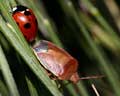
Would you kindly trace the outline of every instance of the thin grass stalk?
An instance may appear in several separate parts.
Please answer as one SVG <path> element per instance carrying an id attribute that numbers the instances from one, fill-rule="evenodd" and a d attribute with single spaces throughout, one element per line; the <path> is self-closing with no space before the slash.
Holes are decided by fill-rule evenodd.
<path id="1" fill-rule="evenodd" d="M 4 0 L 4 2 L 6 5 L 9 11 L 11 12 L 11 7 L 9 2 L 7 1 L 9 0 Z"/>
<path id="2" fill-rule="evenodd" d="M 0 31 L 0 43 L 2 47 L 3 45 L 4 50 L 8 52 L 10 49 L 10 47 L 6 39 L 5 40 L 5 36 L 4 38 L 3 36 Z"/>
<path id="3" fill-rule="evenodd" d="M 6 86 L 2 80 L 0 80 L 0 95 L 3 96 L 8 96 L 9 95 L 8 90 Z"/>
<path id="4" fill-rule="evenodd" d="M 79 81 L 77 85 L 78 87 L 78 89 L 82 96 L 89 96 L 87 91 L 82 82 L 83 81 Z"/>
<path id="5" fill-rule="evenodd" d="M 38 93 L 35 87 L 31 81 L 30 82 L 30 78 L 29 80 L 27 76 L 25 77 L 28 87 L 29 91 L 31 96 L 42 96 L 39 94 Z"/>
<path id="6" fill-rule="evenodd" d="M 118 7 L 115 0 L 106 0 L 104 1 L 111 14 L 114 19 L 116 23 L 118 28 L 120 28 L 120 21 L 119 23 L 120 19 L 120 14 L 119 5 Z"/>
<path id="7" fill-rule="evenodd" d="M 106 30 L 104 30 L 96 23 L 88 16 L 81 12 L 79 13 L 80 17 L 81 19 L 82 17 L 82 20 L 86 26 L 91 32 L 93 35 L 93 37 L 95 40 L 96 38 L 98 42 L 101 43 L 109 49 L 114 52 L 118 54 L 119 49 L 114 42 L 113 37 L 112 39 L 111 35 L 108 34 L 104 31 Z"/>
<path id="8" fill-rule="evenodd" d="M 93 83 L 92 82 L 91 86 L 93 90 L 96 95 L 96 96 L 100 96 L 100 95 L 97 89 Z"/>
<path id="9" fill-rule="evenodd" d="M 17 4 L 15 0 L 9 0 L 8 2 L 10 3 L 11 7 L 15 7 Z"/>
<path id="10" fill-rule="evenodd" d="M 108 59 L 107 59 L 105 55 L 98 45 L 96 45 L 88 33 L 89 33 L 86 29 L 84 25 L 82 24 L 80 19 L 74 7 L 73 6 L 72 2 L 69 0 L 65 1 L 66 2 L 62 1 L 60 3 L 62 7 L 66 14 L 71 14 L 69 15 L 72 16 L 74 20 L 75 20 L 79 27 L 85 38 L 88 42 L 89 46 L 90 46 L 93 53 L 96 59 L 99 63 L 100 67 L 102 67 L 104 71 L 108 78 L 108 79 L 112 86 L 114 90 L 114 92 L 117 93 L 115 94 L 119 96 L 120 94 L 119 90 L 117 89 L 120 89 L 119 84 L 119 83 L 116 72 L 111 66 L 110 68 L 110 63 Z M 69 10 L 69 13 L 68 12 Z"/>
<path id="11" fill-rule="evenodd" d="M 11 96 L 19 96 L 19 91 L 18 93 L 17 86 L 16 85 L 13 77 L 8 63 L 6 59 L 2 49 L 0 45 L 0 56 L 1 60 L 0 58 L 0 64 L 1 70 L 3 74 L 3 76 L 7 85 L 10 92 Z"/>
<path id="12" fill-rule="evenodd" d="M 75 91 L 74 85 L 73 87 L 71 84 L 69 84 L 65 86 L 69 92 L 70 95 L 73 96 L 79 96 L 79 93 Z"/>
<path id="13" fill-rule="evenodd" d="M 82 1 L 87 7 L 89 11 L 96 19 L 106 31 L 106 32 L 111 33 L 109 34 L 113 37 L 116 44 L 120 49 L 120 43 L 119 45 L 120 38 L 119 37 L 113 29 L 107 22 L 103 17 L 97 8 L 93 6 L 93 4 L 88 0 L 82 0 Z"/>

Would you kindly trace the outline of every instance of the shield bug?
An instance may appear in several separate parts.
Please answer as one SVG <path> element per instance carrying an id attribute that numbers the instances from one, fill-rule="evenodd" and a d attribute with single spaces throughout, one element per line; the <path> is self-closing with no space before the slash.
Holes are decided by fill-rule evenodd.
<path id="1" fill-rule="evenodd" d="M 52 43 L 48 41 L 43 40 L 42 39 L 39 43 L 33 46 L 33 50 L 36 55 L 38 59 L 41 63 L 44 68 L 56 77 L 61 80 L 70 80 L 74 82 L 75 84 L 79 79 L 79 77 L 77 73 L 78 63 L 76 59 L 74 58 L 68 53 L 64 50 L 58 47 Z"/>
<path id="2" fill-rule="evenodd" d="M 77 72 L 78 66 L 78 62 L 75 58 L 74 59 L 71 55 L 61 48 L 57 47 L 57 46 L 50 42 L 45 40 L 41 40 L 41 41 L 34 45 L 32 48 L 36 56 L 41 63 L 44 68 L 45 68 L 47 72 L 50 77 L 53 76 L 60 80 L 69 80 L 73 82 L 73 83 L 77 83 L 79 80 L 86 79 L 92 79 L 101 78 L 105 76 L 103 75 L 98 76 L 94 76 L 82 77 L 80 78 Z"/>

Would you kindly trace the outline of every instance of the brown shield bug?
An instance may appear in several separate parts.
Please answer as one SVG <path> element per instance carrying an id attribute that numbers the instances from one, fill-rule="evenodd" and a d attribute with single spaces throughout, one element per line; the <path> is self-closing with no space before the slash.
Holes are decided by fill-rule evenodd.
<path id="1" fill-rule="evenodd" d="M 36 55 L 38 59 L 41 63 L 44 68 L 50 72 L 56 77 L 61 80 L 70 80 L 74 82 L 75 84 L 79 79 L 79 77 L 77 73 L 78 63 L 76 59 L 74 58 L 64 50 L 58 47 L 52 43 L 48 41 L 44 40 L 41 40 L 39 43 L 33 46 L 33 50 Z"/>
<path id="2" fill-rule="evenodd" d="M 41 41 L 34 45 L 32 48 L 36 56 L 41 63 L 43 67 L 48 71 L 46 72 L 50 72 L 49 75 L 49 76 L 53 76 L 58 78 L 60 80 L 69 80 L 73 82 L 73 83 L 77 83 L 79 80 L 84 79 L 92 79 L 104 77 L 103 75 L 101 76 L 96 76 L 84 77 L 80 78 L 77 72 L 78 66 L 78 62 L 75 58 L 74 59 L 71 55 L 61 48 L 57 47 L 57 46 L 50 42 L 45 40 L 41 40 Z"/>

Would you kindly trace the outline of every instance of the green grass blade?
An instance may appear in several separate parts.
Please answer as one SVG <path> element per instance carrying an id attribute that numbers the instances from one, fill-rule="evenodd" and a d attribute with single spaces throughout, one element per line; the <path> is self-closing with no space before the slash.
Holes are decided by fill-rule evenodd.
<path id="1" fill-rule="evenodd" d="M 3 96 L 8 96 L 9 94 L 8 90 L 6 86 L 2 80 L 0 80 L 0 95 Z"/>
<path id="2" fill-rule="evenodd" d="M 26 79 L 29 91 L 31 96 L 39 96 L 41 95 L 38 95 L 37 91 L 35 87 L 30 80 L 26 77 Z"/>
<path id="3" fill-rule="evenodd" d="M 10 4 L 13 8 L 14 7 L 17 5 L 15 0 L 10 0 L 7 2 L 10 2 Z"/>
<path id="4" fill-rule="evenodd" d="M 118 53 L 119 49 L 114 42 L 114 41 L 111 35 L 110 34 L 106 34 L 108 33 L 104 30 L 96 23 L 88 16 L 81 12 L 80 13 L 80 18 L 82 18 L 82 20 L 86 26 L 91 32 L 93 34 L 95 34 L 95 39 L 99 40 L 99 42 L 103 44 L 105 46 L 112 51 L 115 51 L 113 52 Z M 93 36 L 94 38 L 94 35 Z"/>
<path id="5" fill-rule="evenodd" d="M 82 96 L 89 96 L 87 91 L 85 87 L 82 82 L 83 81 L 79 81 L 77 85 L 78 87 L 78 89 Z"/>
<path id="6" fill-rule="evenodd" d="M 41 81 L 42 79 L 42 81 L 50 91 L 51 93 L 55 95 L 57 94 L 58 96 L 62 96 L 62 95 L 56 87 L 57 86 L 54 86 L 48 76 L 46 76 L 46 73 L 42 67 L 39 63 L 33 52 L 30 48 L 26 42 L 26 45 L 20 43 L 23 43 L 19 41 L 19 37 L 18 39 L 17 36 L 13 34 L 12 30 L 8 27 L 7 26 L 6 24 L 0 16 L 0 22 L 1 20 L 0 24 L 0 28 L 3 33 L 8 40 L 9 40 L 11 44 L 21 56 L 26 62 L 27 64 L 36 75 Z M 29 51 L 28 49 L 29 47 Z"/>
<path id="7" fill-rule="evenodd" d="M 73 96 L 79 96 L 78 92 L 75 91 L 74 86 L 73 86 L 70 84 L 69 84 L 65 86 L 68 90 L 70 95 Z"/>
<path id="8" fill-rule="evenodd" d="M 87 7 L 89 11 L 96 19 L 104 29 L 104 30 L 110 34 L 115 42 L 115 43 L 120 50 L 120 43 L 119 45 L 120 38 L 119 37 L 113 29 L 104 18 L 97 8 L 93 6 L 93 4 L 89 1 L 91 0 L 82 0 L 82 1 Z"/>
<path id="9" fill-rule="evenodd" d="M 33 52 L 28 45 L 25 39 L 20 31 L 18 27 L 14 21 L 11 15 L 7 10 L 8 9 L 4 3 L 2 2 L 0 2 L 0 7 L 3 14 L 6 15 L 6 18 L 12 26 L 9 29 L 1 17 L 0 18 L 1 19 L 0 26 L 2 31 L 5 36 L 10 42 L 18 52 L 23 58 L 27 63 L 28 65 L 31 69 L 37 76 L 39 79 L 43 81 L 43 82 L 51 92 L 51 93 L 55 95 L 58 94 L 58 96 L 61 96 L 62 95 L 56 87 L 57 86 L 54 86 L 51 82 L 51 80 L 47 77 L 45 72 L 43 68 L 40 65 L 38 61 L 33 53 Z M 12 27 L 13 26 L 15 27 Z"/>
<path id="10" fill-rule="evenodd" d="M 6 39 L 1 33 L 0 31 L 0 43 L 2 47 L 3 45 L 4 50 L 8 52 L 10 50 L 10 46 Z"/>
<path id="11" fill-rule="evenodd" d="M 12 96 L 19 96 L 19 91 L 18 93 L 17 87 L 15 83 L 14 79 L 10 70 L 8 63 L 2 50 L 1 45 L 0 47 L 0 56 L 1 60 L 0 58 L 0 64 L 1 70 L 3 74 L 5 80 L 9 90 Z"/>

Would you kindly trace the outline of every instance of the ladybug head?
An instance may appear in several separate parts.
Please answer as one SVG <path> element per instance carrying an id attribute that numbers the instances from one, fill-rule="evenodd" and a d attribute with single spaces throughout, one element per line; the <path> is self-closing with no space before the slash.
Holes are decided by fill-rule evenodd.
<path id="1" fill-rule="evenodd" d="M 15 6 L 12 10 L 13 14 L 17 12 L 24 11 L 29 8 L 26 7 L 21 5 L 17 5 L 19 6 Z"/>

